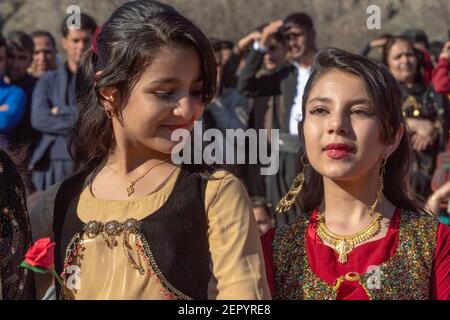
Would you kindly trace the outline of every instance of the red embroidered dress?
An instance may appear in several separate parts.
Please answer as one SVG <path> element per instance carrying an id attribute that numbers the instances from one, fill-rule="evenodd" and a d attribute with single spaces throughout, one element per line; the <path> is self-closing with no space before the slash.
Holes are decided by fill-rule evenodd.
<path id="1" fill-rule="evenodd" d="M 323 243 L 316 233 L 317 221 L 317 209 L 310 216 L 302 216 L 297 223 L 269 231 L 262 237 L 268 280 L 275 299 L 399 299 L 450 299 L 450 227 L 438 223 L 436 218 L 397 209 L 392 218 L 386 236 L 380 239 L 360 245 L 350 253 L 346 264 L 339 264 L 337 252 Z"/>

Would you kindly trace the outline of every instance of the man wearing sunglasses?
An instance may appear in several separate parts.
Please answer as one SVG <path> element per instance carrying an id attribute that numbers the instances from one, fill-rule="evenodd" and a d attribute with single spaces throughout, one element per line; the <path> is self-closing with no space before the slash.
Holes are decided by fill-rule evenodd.
<path id="1" fill-rule="evenodd" d="M 270 96 L 273 104 L 272 127 L 280 130 L 280 138 L 278 142 L 280 147 L 280 169 L 277 174 L 266 178 L 267 199 L 275 204 L 288 190 L 299 169 L 298 160 L 300 146 L 297 129 L 297 124 L 302 118 L 302 97 L 305 85 L 309 77 L 311 65 L 317 50 L 315 42 L 315 31 L 312 20 L 307 13 L 292 13 L 284 19 L 271 22 L 263 30 L 260 40 L 254 44 L 247 58 L 246 63 L 239 77 L 237 87 L 241 94 L 252 97 L 263 96 Z M 257 74 L 263 62 L 264 55 L 268 52 L 269 42 L 274 33 L 283 33 L 287 43 L 289 63 L 270 73 L 258 77 Z M 292 208 L 287 220 L 280 214 L 277 218 L 277 225 L 287 222 L 295 221 L 295 212 Z"/>

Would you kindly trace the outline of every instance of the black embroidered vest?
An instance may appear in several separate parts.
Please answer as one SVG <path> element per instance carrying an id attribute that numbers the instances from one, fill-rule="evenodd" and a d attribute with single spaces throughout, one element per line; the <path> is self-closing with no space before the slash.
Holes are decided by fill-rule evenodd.
<path id="1" fill-rule="evenodd" d="M 158 276 L 164 288 L 171 293 L 173 298 L 184 299 L 207 299 L 207 288 L 211 273 L 209 266 L 211 260 L 207 235 L 207 222 L 204 202 L 207 179 L 202 175 L 200 170 L 190 166 L 184 166 L 180 171 L 175 186 L 166 202 L 156 211 L 140 220 L 140 233 L 149 252 L 147 256 L 149 264 Z M 88 174 L 83 172 L 64 180 L 56 196 L 53 225 L 56 245 L 55 252 L 55 267 L 58 274 L 64 272 L 66 253 L 73 244 L 73 239 L 77 239 L 77 234 L 82 234 L 84 225 L 77 215 L 76 208 Z M 60 296 L 59 287 L 56 293 Z"/>

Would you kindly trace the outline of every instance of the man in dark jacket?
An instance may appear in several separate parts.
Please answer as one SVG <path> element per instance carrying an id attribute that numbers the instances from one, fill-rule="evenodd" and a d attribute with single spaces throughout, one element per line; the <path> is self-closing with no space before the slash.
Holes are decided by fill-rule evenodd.
<path id="1" fill-rule="evenodd" d="M 312 20 L 306 13 L 295 13 L 286 17 L 283 21 L 279 20 L 269 23 L 263 30 L 260 41 L 255 43 L 247 58 L 245 66 L 238 79 L 238 90 L 243 94 L 250 97 L 265 96 L 272 97 L 273 108 L 272 129 L 280 129 L 280 138 L 278 142 L 273 141 L 270 143 L 278 143 L 280 152 L 280 170 L 276 175 L 268 176 L 266 180 L 267 199 L 275 205 L 288 190 L 298 172 L 300 160 L 299 155 L 300 146 L 297 129 L 297 124 L 302 118 L 302 97 L 304 88 L 309 76 L 311 66 L 317 49 L 315 42 L 315 32 Z M 257 77 L 257 73 L 263 62 L 264 55 L 267 51 L 267 43 L 271 36 L 278 32 L 283 32 L 288 45 L 288 53 L 291 63 L 282 67 L 278 71 Z M 286 220 L 282 216 L 277 216 L 277 225 L 282 224 L 288 220 L 295 221 L 295 212 L 292 208 Z"/>
<path id="2" fill-rule="evenodd" d="M 31 121 L 33 127 L 42 133 L 42 137 L 38 146 L 33 154 L 30 165 L 33 170 L 33 181 L 37 190 L 43 190 L 69 176 L 73 173 L 73 163 L 69 155 L 67 146 L 69 133 L 77 117 L 75 94 L 75 75 L 80 64 L 83 53 L 90 47 L 93 35 L 97 26 L 93 18 L 85 14 L 81 14 L 79 29 L 67 27 L 67 17 L 62 24 L 62 46 L 67 55 L 67 62 L 57 70 L 48 72 L 40 78 L 33 93 Z"/>
<path id="3" fill-rule="evenodd" d="M 20 122 L 25 111 L 25 92 L 20 88 L 4 81 L 4 74 L 7 63 L 7 48 L 5 39 L 0 34 L 0 147 L 8 148 L 9 146 L 11 137 L 14 130 Z"/>
<path id="4" fill-rule="evenodd" d="M 31 108 L 32 94 L 36 84 L 37 79 L 29 74 L 28 70 L 33 59 L 34 43 L 31 37 L 27 34 L 21 31 L 12 31 L 7 35 L 8 57 L 8 65 L 6 71 L 6 75 L 9 82 L 23 89 L 26 95 L 25 110 L 24 115 L 12 134 L 10 141 L 13 147 L 27 147 L 30 157 L 40 138 L 40 132 L 32 128 L 31 123 Z"/>

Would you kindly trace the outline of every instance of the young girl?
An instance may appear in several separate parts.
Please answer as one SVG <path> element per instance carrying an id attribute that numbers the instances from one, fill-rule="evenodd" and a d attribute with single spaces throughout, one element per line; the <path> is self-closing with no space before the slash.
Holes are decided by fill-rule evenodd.
<path id="1" fill-rule="evenodd" d="M 450 228 L 441 224 L 432 216 L 424 212 L 422 205 L 407 187 L 410 147 L 401 110 L 401 93 L 395 80 L 385 66 L 360 56 L 336 49 L 324 49 L 316 56 L 314 66 L 303 97 L 303 110 L 304 118 L 297 128 L 306 152 L 301 160 L 305 169 L 297 178 L 288 194 L 279 203 L 277 211 L 284 212 L 293 204 L 298 193 L 303 214 L 295 224 L 267 233 L 263 240 L 272 269 L 267 271 L 277 299 L 450 299 Z"/>
<path id="2" fill-rule="evenodd" d="M 171 141 L 171 133 L 178 128 L 192 129 L 195 120 L 199 119 L 205 106 L 211 99 L 215 90 L 216 66 L 213 53 L 207 38 L 195 25 L 169 6 L 155 1 L 133 1 L 125 4 L 114 12 L 95 37 L 92 51 L 86 55 L 77 78 L 77 98 L 79 117 L 71 142 L 71 152 L 77 164 L 82 164 L 83 170 L 46 193 L 42 217 L 49 216 L 47 208 L 55 206 L 50 216 L 56 245 L 55 266 L 77 299 L 269 299 L 270 295 L 267 285 L 258 231 L 246 191 L 236 178 L 224 171 L 213 171 L 202 165 L 174 165 L 171 161 L 171 152 L 177 142 Z"/>

